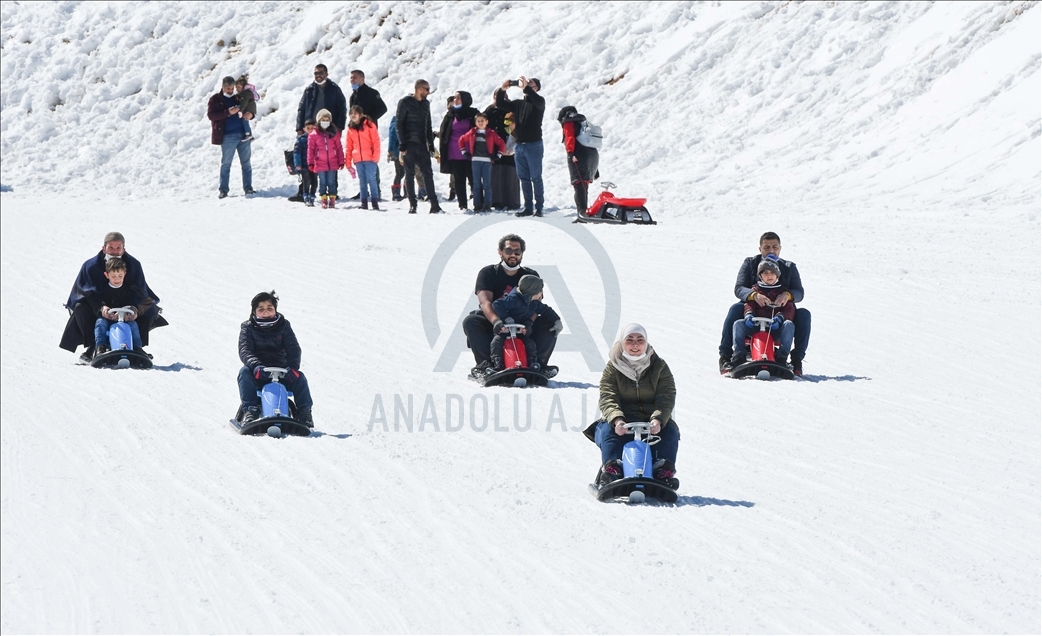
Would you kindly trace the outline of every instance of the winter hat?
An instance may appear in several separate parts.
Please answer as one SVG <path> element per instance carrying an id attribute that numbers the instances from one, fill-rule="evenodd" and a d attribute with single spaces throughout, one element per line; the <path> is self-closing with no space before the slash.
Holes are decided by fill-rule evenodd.
<path id="1" fill-rule="evenodd" d="M 258 306 L 261 302 L 270 301 L 277 310 L 278 298 L 275 291 L 273 290 L 269 292 L 262 292 L 255 295 L 251 301 L 251 308 L 253 313 L 255 314 Z"/>
<path id="2" fill-rule="evenodd" d="M 557 119 L 559 123 L 563 123 L 574 115 L 578 114 L 577 109 L 573 106 L 564 106 L 559 112 Z"/>
<path id="3" fill-rule="evenodd" d="M 776 257 L 772 254 L 762 259 L 757 269 L 757 274 L 758 278 L 764 271 L 771 271 L 780 278 L 780 268 L 778 265 Z"/>
<path id="4" fill-rule="evenodd" d="M 530 299 L 542 291 L 544 285 L 543 280 L 533 275 L 523 275 L 519 281 L 518 286 L 519 292 L 529 299 Z"/>
<path id="5" fill-rule="evenodd" d="M 328 117 L 332 123 L 332 117 L 331 113 L 328 109 L 324 109 L 319 110 L 315 115 L 315 121 L 318 122 L 324 117 Z"/>
<path id="6" fill-rule="evenodd" d="M 536 84 L 537 90 L 541 90 L 541 83 L 539 79 L 537 78 L 529 78 L 530 80 Z"/>

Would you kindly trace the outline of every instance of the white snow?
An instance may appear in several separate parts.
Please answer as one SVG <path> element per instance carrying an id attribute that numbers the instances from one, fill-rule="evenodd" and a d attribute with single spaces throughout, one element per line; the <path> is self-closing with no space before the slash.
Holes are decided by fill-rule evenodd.
<path id="1" fill-rule="evenodd" d="M 1042 608 L 1041 236 L 1042 10 L 1037 3 L 148 3 L 0 4 L 0 152 L 2 156 L 0 354 L 0 588 L 2 633 L 360 632 L 629 633 L 716 632 L 1039 633 Z M 295 188 L 280 155 L 291 143 L 297 100 L 319 61 L 345 89 L 351 68 L 362 68 L 391 108 L 420 76 L 432 82 L 435 116 L 449 93 L 468 89 L 483 108 L 496 85 L 519 74 L 541 78 L 545 97 L 547 220 L 408 215 L 399 203 L 382 212 L 308 210 L 284 200 Z M 567 331 L 589 330 L 602 357 L 616 328 L 602 278 L 618 280 L 623 322 L 640 321 L 678 379 L 681 499 L 676 507 L 604 505 L 585 493 L 600 454 L 577 430 L 594 420 L 599 374 L 574 350 L 554 353 L 562 370 L 549 389 L 481 389 L 464 378 L 470 359 L 460 355 L 451 373 L 435 372 L 481 266 L 494 261 L 495 240 L 513 230 L 529 241 L 525 262 L 545 273 L 556 266 L 566 287 L 548 285 L 552 305 L 576 304 Z M 717 343 L 738 267 L 764 230 L 775 230 L 803 276 L 814 323 L 804 382 L 733 381 L 716 374 Z M 66 319 L 63 303 L 79 266 L 113 228 L 125 233 L 172 325 L 152 333 L 156 370 L 94 371 L 55 346 Z M 253 293 L 274 288 L 302 343 L 320 436 L 280 440 L 236 437 L 225 424 L 236 408 L 236 337 Z M 605 128 L 601 173 L 625 195 L 647 196 L 657 227 L 575 229 L 555 114 L 569 103 Z M 255 199 L 242 199 L 235 164 L 230 199 L 216 200 L 218 150 L 211 146 L 204 105 L 223 77 L 246 71 L 262 93 L 253 151 Z M 442 263 L 434 307 L 421 304 L 425 273 Z M 587 249 L 592 239 L 610 255 L 612 268 L 599 271 Z M 443 264 L 437 250 L 455 230 L 466 238 Z M 438 323 L 430 344 L 423 317 Z"/>

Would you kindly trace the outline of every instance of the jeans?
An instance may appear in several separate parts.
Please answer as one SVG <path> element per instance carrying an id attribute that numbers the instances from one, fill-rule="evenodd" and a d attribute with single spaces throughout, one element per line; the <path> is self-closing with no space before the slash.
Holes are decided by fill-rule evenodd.
<path id="1" fill-rule="evenodd" d="M 472 160 L 471 167 L 473 178 L 473 186 L 474 208 L 477 210 L 491 208 L 492 196 L 492 185 L 491 181 L 492 167 L 491 162 L 486 161 Z"/>
<path id="2" fill-rule="evenodd" d="M 792 347 L 795 326 L 793 322 L 785 320 L 779 329 L 773 332 L 776 342 L 779 346 L 778 358 L 779 362 L 787 358 Z M 744 340 L 760 330 L 759 324 L 750 329 L 745 323 L 744 318 L 734 322 L 733 329 L 734 355 L 748 355 L 749 352 Z"/>
<path id="3" fill-rule="evenodd" d="M 597 427 L 594 434 L 594 441 L 600 447 L 602 455 L 602 466 L 610 461 L 622 459 L 624 445 L 634 439 L 633 434 L 628 431 L 626 435 L 620 436 L 615 433 L 614 428 L 609 422 L 603 421 L 597 423 Z M 657 435 L 662 439 L 656 444 L 651 447 L 653 456 L 656 460 L 663 459 L 669 464 L 675 466 L 680 438 L 679 428 L 675 422 L 670 420 Z"/>
<path id="4" fill-rule="evenodd" d="M 108 331 L 110 326 L 118 322 L 102 318 L 98 318 L 95 323 L 94 335 L 96 347 L 102 345 L 109 346 Z M 135 349 L 143 347 L 140 333 L 140 329 L 136 321 L 130 321 L 126 323 L 130 327 L 132 338 L 132 345 Z"/>
<path id="5" fill-rule="evenodd" d="M 317 172 L 318 177 L 319 191 L 319 196 L 336 196 L 337 192 L 336 171 L 332 170 L 322 171 Z"/>
<path id="6" fill-rule="evenodd" d="M 226 194 L 229 190 L 230 171 L 233 158 L 237 151 L 242 171 L 243 190 L 252 190 L 251 141 L 243 141 L 240 137 L 233 135 L 225 135 L 221 144 L 222 157 L 221 162 L 219 191 Z"/>
<path id="7" fill-rule="evenodd" d="M 803 361 L 808 347 L 811 330 L 811 313 L 806 308 L 797 308 L 794 320 L 794 343 L 791 353 L 793 361 Z M 731 358 L 734 340 L 734 323 L 739 320 L 743 320 L 744 312 L 744 303 L 735 303 L 730 308 L 724 322 L 719 349 L 719 356 Z"/>
<path id="8" fill-rule="evenodd" d="M 535 210 L 542 212 L 543 204 L 543 191 L 542 168 L 544 148 L 542 141 L 517 143 L 515 149 L 515 159 L 517 174 L 520 180 L 524 201 L 524 209 L 531 212 L 533 208 L 533 188 Z"/>
<path id="9" fill-rule="evenodd" d="M 243 366 L 238 375 L 238 383 L 241 403 L 245 407 L 259 406 L 261 402 L 257 392 L 271 381 L 267 374 L 262 374 L 260 381 L 254 378 L 253 372 L 250 368 Z M 292 374 L 284 375 L 280 380 L 293 395 L 294 401 L 298 411 L 312 408 L 313 403 L 306 377 L 298 371 L 300 377 L 294 378 Z"/>
<path id="10" fill-rule="evenodd" d="M 370 200 L 374 202 L 378 202 L 380 197 L 379 193 L 378 174 L 377 163 L 370 161 L 362 161 L 355 164 L 360 186 L 360 199 L 363 201 Z"/>

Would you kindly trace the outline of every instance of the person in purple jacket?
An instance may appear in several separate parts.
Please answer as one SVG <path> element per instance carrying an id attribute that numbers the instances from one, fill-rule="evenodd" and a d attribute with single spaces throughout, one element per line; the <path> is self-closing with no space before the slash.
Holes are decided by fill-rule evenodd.
<path id="1" fill-rule="evenodd" d="M 469 92 L 460 91 L 455 94 L 453 109 L 443 119 L 439 132 L 440 170 L 443 174 L 452 174 L 457 202 L 461 210 L 466 210 L 468 206 L 467 184 L 472 178 L 470 160 L 465 157 L 459 145 L 460 138 L 475 127 L 475 118 L 479 111 L 472 107 L 472 98 Z"/>

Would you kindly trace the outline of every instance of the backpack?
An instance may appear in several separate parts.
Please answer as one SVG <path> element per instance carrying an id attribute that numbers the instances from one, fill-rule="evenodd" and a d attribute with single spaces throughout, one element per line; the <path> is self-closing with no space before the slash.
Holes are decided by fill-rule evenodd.
<path id="1" fill-rule="evenodd" d="M 600 148 L 603 140 L 602 128 L 586 119 L 580 123 L 578 134 L 576 138 L 579 144 L 589 148 Z"/>

